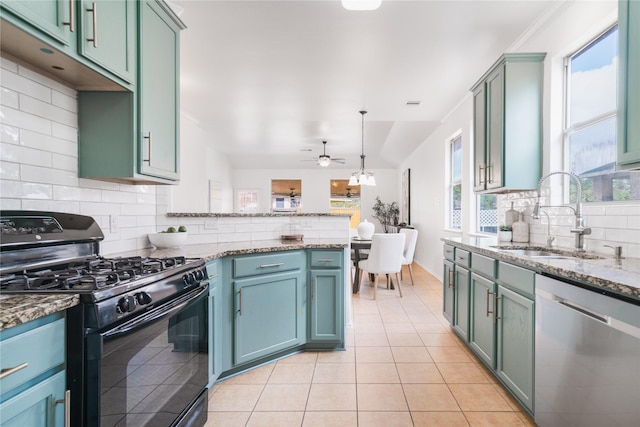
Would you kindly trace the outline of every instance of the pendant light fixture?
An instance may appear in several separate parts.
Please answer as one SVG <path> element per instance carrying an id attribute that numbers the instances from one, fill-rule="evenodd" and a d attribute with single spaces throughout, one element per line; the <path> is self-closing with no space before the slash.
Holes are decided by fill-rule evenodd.
<path id="1" fill-rule="evenodd" d="M 379 8 L 381 4 L 382 0 L 342 0 L 343 7 L 347 10 L 356 11 L 360 11 L 375 10 Z"/>
<path id="2" fill-rule="evenodd" d="M 375 186 L 376 184 L 374 174 L 365 170 L 364 140 L 364 115 L 368 112 L 363 110 L 358 112 L 362 115 L 362 149 L 360 159 L 361 157 L 361 169 L 353 173 L 349 181 L 349 185 L 364 185 Z"/>

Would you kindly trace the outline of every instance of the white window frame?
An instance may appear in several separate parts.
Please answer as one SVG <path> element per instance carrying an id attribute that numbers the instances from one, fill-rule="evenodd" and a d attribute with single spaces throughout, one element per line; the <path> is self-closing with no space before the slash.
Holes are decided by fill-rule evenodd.
<path id="1" fill-rule="evenodd" d="M 447 153 L 446 180 L 446 198 L 447 204 L 445 222 L 445 229 L 457 232 L 462 232 L 463 227 L 462 214 L 460 220 L 460 225 L 457 229 L 453 227 L 453 187 L 460 184 L 461 192 L 461 205 L 464 201 L 462 197 L 463 183 L 463 171 L 464 167 L 463 150 L 464 146 L 462 136 L 462 130 L 459 130 L 446 140 Z M 459 139 L 461 148 L 460 165 L 460 173 L 461 175 L 459 181 L 453 181 L 453 175 L 454 171 L 453 164 L 453 146 Z"/>

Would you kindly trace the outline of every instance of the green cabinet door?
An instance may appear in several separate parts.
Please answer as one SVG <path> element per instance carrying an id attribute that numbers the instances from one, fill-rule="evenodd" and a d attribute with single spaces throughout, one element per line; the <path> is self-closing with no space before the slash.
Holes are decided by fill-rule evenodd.
<path id="1" fill-rule="evenodd" d="M 495 324 L 497 317 L 495 310 L 495 300 L 496 284 L 492 281 L 473 273 L 471 275 L 471 282 L 469 344 L 470 348 L 491 368 L 495 368 L 495 355 L 496 341 Z"/>
<path id="2" fill-rule="evenodd" d="M 38 383 L 19 394 L 5 401 L 0 404 L 0 424 L 4 427 L 23 427 L 27 426 L 64 427 L 64 404 L 66 385 L 66 376 L 65 371 L 61 371 Z"/>
<path id="3" fill-rule="evenodd" d="M 443 314 L 450 324 L 453 324 L 454 316 L 454 300 L 455 294 L 454 271 L 454 265 L 451 261 L 443 260 Z"/>
<path id="4" fill-rule="evenodd" d="M 497 325 L 497 359 L 496 372 L 498 376 L 509 389 L 529 410 L 533 412 L 534 374 L 534 345 L 535 309 L 534 301 L 510 290 L 502 286 L 498 286 L 498 315 L 499 319 Z"/>
<path id="5" fill-rule="evenodd" d="M 139 168 L 142 174 L 175 180 L 179 178 L 179 31 L 184 27 L 167 8 L 166 4 L 154 1 L 141 1 L 140 6 L 140 23 L 139 76 L 138 86 L 140 121 L 138 136 L 140 154 L 138 155 Z"/>
<path id="6" fill-rule="evenodd" d="M 464 341 L 468 341 L 469 315 L 470 280 L 470 274 L 468 269 L 456 265 L 454 271 L 455 294 L 454 313 L 454 317 L 453 328 Z"/>
<path id="7" fill-rule="evenodd" d="M 234 364 L 238 365 L 300 344 L 305 340 L 304 333 L 304 286 L 303 271 L 293 271 L 275 274 L 271 274 L 236 280 L 233 284 L 235 304 L 234 331 Z"/>
<path id="8" fill-rule="evenodd" d="M 79 54 L 126 81 L 133 84 L 135 80 L 136 62 L 136 46 L 137 34 L 136 30 L 137 4 L 132 0 L 78 0 Z"/>
<path id="9" fill-rule="evenodd" d="M 544 53 L 510 53 L 502 56 L 480 79 L 471 89 L 473 94 L 474 170 L 474 192 L 496 193 L 508 190 L 535 190 L 542 171 L 542 102 Z"/>
<path id="10" fill-rule="evenodd" d="M 343 279 L 343 270 L 332 269 L 320 270 L 311 270 L 311 284 L 309 293 L 310 303 L 310 332 L 309 341 L 329 341 L 342 342 L 344 338 L 343 298 L 344 288 L 342 285 Z"/>
<path id="11" fill-rule="evenodd" d="M 76 20 L 76 0 L 43 0 L 39 1 L 25 0 L 1 0 L 0 7 L 5 10 L 10 12 L 23 21 L 21 27 L 31 33 L 33 32 L 30 26 L 61 45 L 60 47 L 69 47 L 75 50 L 77 29 Z M 15 24 L 19 21 L 13 21 Z M 24 25 L 25 21 L 28 25 Z"/>
<path id="12" fill-rule="evenodd" d="M 504 90 L 505 86 L 504 67 L 500 66 L 493 71 L 488 77 L 486 81 L 486 158 L 487 162 L 485 171 L 486 189 L 494 189 L 503 187 L 502 171 L 503 159 L 504 133 Z"/>
<path id="13" fill-rule="evenodd" d="M 640 81 L 638 77 L 640 73 L 640 1 L 634 0 L 619 0 L 618 12 L 619 16 L 618 24 L 619 28 L 618 97 L 618 128 L 617 143 L 618 147 L 617 164 L 618 169 L 640 169 Z"/>

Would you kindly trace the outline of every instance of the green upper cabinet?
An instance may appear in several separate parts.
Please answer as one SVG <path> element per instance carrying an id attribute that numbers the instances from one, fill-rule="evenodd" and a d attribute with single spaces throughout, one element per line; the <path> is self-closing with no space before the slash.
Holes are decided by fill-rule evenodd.
<path id="1" fill-rule="evenodd" d="M 139 98 L 140 120 L 139 139 L 140 145 L 139 166 L 141 173 L 162 178 L 177 180 L 179 171 L 179 31 L 185 26 L 169 11 L 166 4 L 154 1 L 140 2 L 140 76 L 138 90 Z"/>
<path id="2" fill-rule="evenodd" d="M 0 4 L 5 9 L 11 12 L 26 23 L 28 23 L 52 39 L 64 46 L 75 47 L 76 15 L 75 11 L 76 5 L 75 0 L 63 0 L 59 1 L 53 0 L 36 1 L 14 0 L 3 0 Z"/>
<path id="3" fill-rule="evenodd" d="M 137 38 L 136 29 L 136 2 L 131 0 L 124 0 L 116 1 L 110 0 L 94 1 L 80 0 L 78 4 L 79 12 L 78 26 L 79 32 L 79 54 L 105 69 L 113 73 L 129 83 L 134 83 L 136 67 L 135 68 L 136 59 L 135 42 Z"/>
<path id="4" fill-rule="evenodd" d="M 134 91 L 111 92 L 97 91 L 82 91 L 78 93 L 79 111 L 79 177 L 133 184 L 172 184 L 179 180 L 179 145 L 178 108 L 179 30 L 185 27 L 163 1 L 145 1 L 138 3 L 139 33 L 139 55 L 137 84 Z"/>
<path id="5" fill-rule="evenodd" d="M 474 192 L 496 193 L 536 189 L 542 170 L 542 102 L 544 53 L 517 53 L 503 55 L 472 88 L 474 113 Z"/>
<path id="6" fill-rule="evenodd" d="M 618 65 L 619 69 L 618 96 L 618 129 L 617 142 L 618 146 L 617 165 L 618 169 L 640 169 L 640 81 L 638 77 L 640 73 L 640 1 L 634 0 L 619 0 L 619 19 L 618 23 L 619 39 L 619 60 Z"/>

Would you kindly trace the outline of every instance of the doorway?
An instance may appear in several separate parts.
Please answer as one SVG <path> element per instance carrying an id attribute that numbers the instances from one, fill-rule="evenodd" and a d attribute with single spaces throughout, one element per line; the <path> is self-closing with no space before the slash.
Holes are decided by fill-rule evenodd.
<path id="1" fill-rule="evenodd" d="M 350 228 L 356 228 L 360 222 L 360 186 L 356 185 L 349 185 L 349 180 L 331 180 L 330 199 L 330 212 L 333 214 L 351 214 Z"/>
<path id="2" fill-rule="evenodd" d="M 301 180 L 279 180 L 273 179 L 271 182 L 271 213 L 300 213 L 302 208 L 302 203 Z"/>

